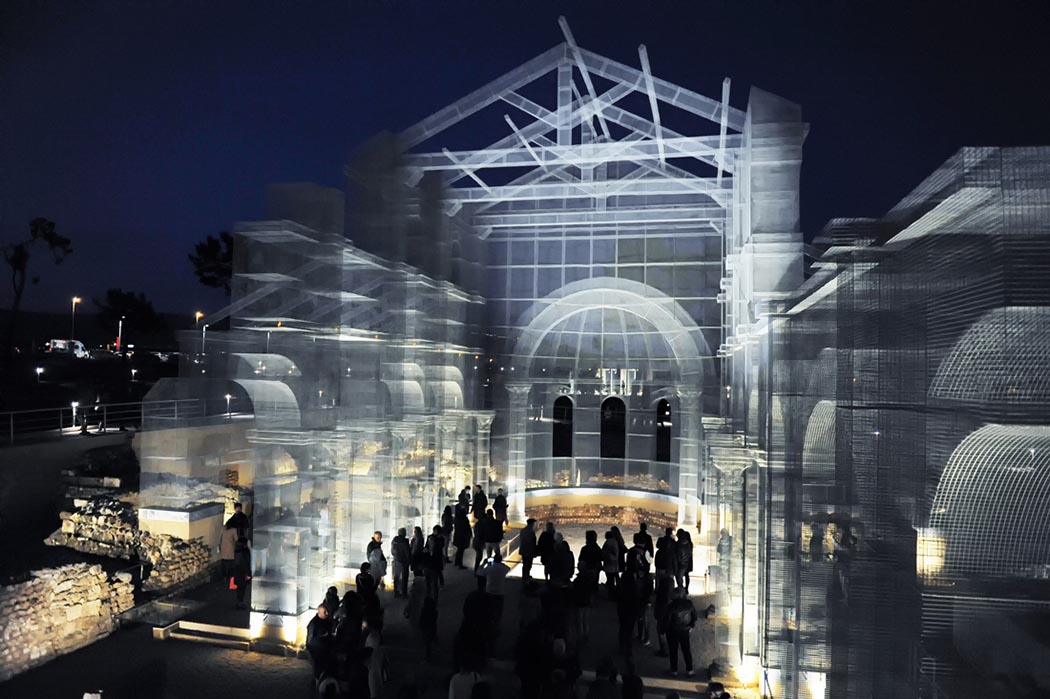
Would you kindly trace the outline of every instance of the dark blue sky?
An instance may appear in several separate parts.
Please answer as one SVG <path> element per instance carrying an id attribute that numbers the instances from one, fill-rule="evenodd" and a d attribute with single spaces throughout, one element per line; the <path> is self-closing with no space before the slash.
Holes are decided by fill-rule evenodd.
<path id="1" fill-rule="evenodd" d="M 723 75 L 733 77 L 733 102 L 742 108 L 752 83 L 800 103 L 812 129 L 806 146 L 802 188 L 803 228 L 811 237 L 830 216 L 880 215 L 961 145 L 1050 143 L 1050 101 L 1046 94 L 1050 64 L 1050 10 L 1045 3 L 786 3 L 671 1 L 540 2 L 424 0 L 396 2 L 185 2 L 161 1 L 8 2 L 0 6 L 0 241 L 24 236 L 31 218 L 44 215 L 75 241 L 76 252 L 60 269 L 37 261 L 42 284 L 27 291 L 28 308 L 62 310 L 72 295 L 100 296 L 109 285 L 146 293 L 162 311 L 217 310 L 223 299 L 197 284 L 185 255 L 205 235 L 260 216 L 265 183 L 308 180 L 342 187 L 342 167 L 353 148 L 379 130 L 400 130 L 562 40 L 555 18 L 565 13 L 582 46 L 637 66 L 637 44 L 646 43 L 655 74 L 716 97 Z M 9 283 L 0 277 L 0 304 L 9 304 Z"/>

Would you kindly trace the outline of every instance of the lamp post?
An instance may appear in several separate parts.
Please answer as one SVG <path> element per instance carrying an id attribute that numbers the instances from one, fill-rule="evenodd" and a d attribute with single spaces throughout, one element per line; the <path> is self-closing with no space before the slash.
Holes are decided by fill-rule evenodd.
<path id="1" fill-rule="evenodd" d="M 227 413 L 228 419 L 232 419 L 231 407 L 231 398 L 233 397 L 228 392 L 225 396 L 227 407 Z"/>
<path id="2" fill-rule="evenodd" d="M 123 353 L 122 333 L 122 329 L 123 323 L 125 316 L 122 315 L 118 323 L 117 349 L 121 353 Z"/>
<path id="3" fill-rule="evenodd" d="M 197 310 L 194 315 L 195 321 L 195 327 L 200 325 L 200 321 L 204 316 L 204 312 Z"/>
<path id="4" fill-rule="evenodd" d="M 71 330 L 70 339 L 73 340 L 75 339 L 75 312 L 77 304 L 81 303 L 81 298 L 77 296 L 72 297 L 71 314 Z"/>
<path id="5" fill-rule="evenodd" d="M 41 375 L 44 371 L 44 367 L 36 367 L 35 370 L 36 375 L 38 383 L 40 383 L 41 379 Z"/>
<path id="6" fill-rule="evenodd" d="M 75 427 L 76 423 L 77 412 L 79 405 L 78 401 L 71 402 L 72 414 L 72 426 Z"/>
<path id="7" fill-rule="evenodd" d="M 133 382 L 135 380 L 135 376 L 137 372 L 137 369 L 132 368 L 130 371 L 131 371 L 131 378 Z"/>

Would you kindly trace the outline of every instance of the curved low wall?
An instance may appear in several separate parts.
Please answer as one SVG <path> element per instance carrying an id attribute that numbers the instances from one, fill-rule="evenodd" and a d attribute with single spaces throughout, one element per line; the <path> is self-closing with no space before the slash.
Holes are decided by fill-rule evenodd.
<path id="1" fill-rule="evenodd" d="M 677 527 L 680 498 L 674 496 L 648 491 L 640 491 L 606 488 L 573 487 L 537 489 L 526 491 L 525 507 L 527 515 L 540 521 L 551 521 L 562 524 L 597 525 L 623 524 L 634 527 L 641 521 L 647 522 L 651 528 Z"/>

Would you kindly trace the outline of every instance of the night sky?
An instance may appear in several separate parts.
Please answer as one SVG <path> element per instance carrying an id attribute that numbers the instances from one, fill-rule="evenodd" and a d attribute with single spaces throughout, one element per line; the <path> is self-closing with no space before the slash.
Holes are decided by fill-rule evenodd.
<path id="1" fill-rule="evenodd" d="M 534 2 L 433 0 L 372 2 L 54 2 L 6 0 L 0 8 L 0 242 L 23 237 L 33 216 L 51 218 L 77 249 L 60 269 L 36 260 L 42 284 L 26 291 L 26 308 L 62 311 L 72 295 L 99 296 L 111 285 L 146 293 L 160 310 L 190 314 L 223 306 L 222 295 L 198 285 L 186 256 L 196 240 L 262 214 L 264 185 L 274 181 L 312 181 L 343 187 L 342 168 L 353 149 L 379 130 L 400 130 L 563 40 L 555 18 L 565 13 L 581 46 L 637 67 L 637 44 L 647 44 L 654 74 L 716 98 L 724 75 L 733 78 L 733 103 L 743 108 L 752 83 L 799 103 L 812 129 L 805 148 L 802 189 L 803 229 L 811 238 L 830 216 L 879 216 L 961 145 L 1050 144 L 1050 4 L 1001 2 L 815 3 L 698 2 Z M 10 303 L 7 276 L 0 278 L 0 304 Z M 488 133 L 479 146 L 506 134 Z"/>

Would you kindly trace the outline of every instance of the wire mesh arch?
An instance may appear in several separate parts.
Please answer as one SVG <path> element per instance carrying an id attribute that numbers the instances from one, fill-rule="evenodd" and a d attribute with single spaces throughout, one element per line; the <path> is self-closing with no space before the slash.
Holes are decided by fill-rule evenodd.
<path id="1" fill-rule="evenodd" d="M 1050 565 L 1050 426 L 1004 425 L 984 425 L 966 437 L 953 452 L 939 482 L 930 518 L 930 526 L 943 538 L 945 549 L 944 572 L 949 575 L 974 575 L 1034 577 Z"/>
<path id="2" fill-rule="evenodd" d="M 1008 306 L 987 311 L 966 330 L 938 369 L 930 388 L 930 396 L 950 400 L 1001 403 L 1050 403 L 1050 307 L 1030 306 Z"/>

